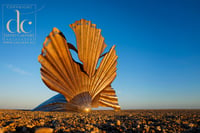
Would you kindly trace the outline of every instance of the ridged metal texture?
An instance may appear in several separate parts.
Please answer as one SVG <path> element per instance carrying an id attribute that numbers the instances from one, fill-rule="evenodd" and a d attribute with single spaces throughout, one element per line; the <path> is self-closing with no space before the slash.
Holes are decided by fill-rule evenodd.
<path id="1" fill-rule="evenodd" d="M 101 30 L 96 28 L 96 25 L 86 20 L 82 19 L 79 21 L 74 22 L 76 23 L 69 25 L 75 33 L 77 42 L 77 49 L 71 44 L 67 42 L 66 38 L 64 36 L 57 28 L 53 28 L 52 32 L 47 36 L 43 46 L 42 52 L 38 59 L 42 66 L 41 69 L 41 76 L 43 81 L 50 89 L 58 92 L 62 94 L 66 98 L 67 104 L 67 110 L 83 111 L 86 108 L 99 107 L 97 106 L 111 107 L 119 111 L 118 99 L 115 93 L 114 89 L 111 88 L 111 82 L 115 79 L 116 75 L 117 56 L 114 45 L 108 52 L 103 54 L 106 44 L 104 43 L 104 39 L 101 34 Z M 74 50 L 77 53 L 81 63 L 74 61 L 70 53 L 70 49 Z M 97 65 L 100 58 L 103 58 L 100 63 L 99 67 L 97 69 Z"/>
<path id="2" fill-rule="evenodd" d="M 58 110 L 60 111 L 64 111 L 66 110 L 66 106 L 65 108 L 67 102 L 65 98 L 62 94 L 58 94 L 54 96 L 42 103 L 40 105 L 33 109 L 33 111 L 54 111 Z"/>

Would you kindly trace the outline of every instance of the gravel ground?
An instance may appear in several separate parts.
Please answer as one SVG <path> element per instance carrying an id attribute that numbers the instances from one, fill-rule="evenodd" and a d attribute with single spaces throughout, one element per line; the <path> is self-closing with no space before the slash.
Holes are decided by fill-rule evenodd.
<path id="1" fill-rule="evenodd" d="M 200 133 L 200 110 L 124 110 L 116 112 L 114 111 L 92 111 L 88 113 L 61 112 L 38 112 L 14 110 L 0 110 L 0 133 L 50 133 L 54 132 L 59 133 L 71 132 L 78 133 L 76 132 L 97 133 L 101 132 L 105 133 L 114 132 L 112 133 L 125 132 L 148 133 L 171 132 L 169 133 L 180 132 L 193 132 Z"/>

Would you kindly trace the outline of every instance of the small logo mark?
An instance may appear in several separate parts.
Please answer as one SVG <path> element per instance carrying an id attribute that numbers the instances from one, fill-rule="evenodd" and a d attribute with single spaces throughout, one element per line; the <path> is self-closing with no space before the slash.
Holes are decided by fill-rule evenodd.
<path id="1" fill-rule="evenodd" d="M 16 32 L 12 32 L 10 29 L 10 26 L 11 22 L 15 22 L 16 24 L 18 34 L 19 33 L 23 32 L 24 33 L 29 33 L 25 31 L 24 28 L 24 23 L 27 21 L 29 21 L 25 19 L 21 21 L 20 20 L 20 11 L 19 10 L 15 10 L 17 14 L 17 19 L 15 20 L 16 19 L 11 19 L 7 22 L 6 27 L 8 31 L 8 32 L 13 33 L 14 33 Z M 30 25 L 33 23 L 30 21 L 27 23 Z"/>
<path id="2" fill-rule="evenodd" d="M 3 43 L 19 43 L 25 44 L 30 43 L 34 43 L 34 42 L 36 38 L 36 16 L 34 11 L 36 10 L 36 5 L 30 4 L 32 5 L 26 4 L 19 4 L 15 5 L 11 4 L 13 5 L 2 5 L 2 37 Z"/>

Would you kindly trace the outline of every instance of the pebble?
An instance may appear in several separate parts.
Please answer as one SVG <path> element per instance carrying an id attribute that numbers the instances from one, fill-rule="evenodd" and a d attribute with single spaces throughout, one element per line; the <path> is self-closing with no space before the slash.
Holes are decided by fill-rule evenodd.
<path id="1" fill-rule="evenodd" d="M 88 114 L 84 113 L 68 112 L 43 112 L 37 111 L 39 112 L 25 111 L 5 111 L 7 110 L 1 111 L 0 109 L 0 133 L 18 132 L 41 133 L 39 132 L 46 133 L 74 132 L 87 132 L 96 133 L 100 132 L 104 133 L 109 132 L 153 132 L 157 133 L 158 132 L 200 132 L 200 110 L 125 110 L 117 112 L 113 111 L 102 111 L 104 110 L 98 111 L 92 111 Z"/>
<path id="2" fill-rule="evenodd" d="M 2 128 L 0 128 L 0 133 L 4 133 L 4 129 Z"/>
<path id="3" fill-rule="evenodd" d="M 119 126 L 121 125 L 120 120 L 117 120 L 116 125 Z"/>
<path id="4" fill-rule="evenodd" d="M 158 126 L 155 128 L 159 131 L 161 131 L 161 127 L 159 126 Z"/>
<path id="5" fill-rule="evenodd" d="M 44 128 L 40 128 L 36 129 L 35 133 L 53 133 L 53 129 L 52 128 L 48 128 L 42 127 Z"/>

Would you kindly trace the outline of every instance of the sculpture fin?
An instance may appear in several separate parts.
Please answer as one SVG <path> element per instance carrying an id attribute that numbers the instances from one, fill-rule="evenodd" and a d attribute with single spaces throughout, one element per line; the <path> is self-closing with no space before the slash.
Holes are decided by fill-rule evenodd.
<path id="1" fill-rule="evenodd" d="M 96 28 L 96 25 L 91 23 L 91 21 L 86 21 L 88 20 L 81 19 L 80 21 L 76 21 L 75 23 L 70 25 L 70 26 L 73 30 L 75 32 L 77 43 L 78 51 L 78 55 L 80 60 L 83 64 L 83 67 L 84 69 L 91 78 L 94 74 L 95 73 L 97 64 L 100 57 L 106 46 L 105 42 L 104 44 L 104 39 L 101 34 L 101 30 Z"/>
<path id="2" fill-rule="evenodd" d="M 70 44 L 67 45 L 66 39 L 60 34 L 61 32 L 56 28 L 54 28 L 52 32 L 50 34 L 45 40 L 41 55 L 39 55 L 38 59 L 42 66 L 41 71 L 42 78 L 44 82 L 49 88 L 62 94 L 65 96 L 67 101 L 70 101 L 71 99 L 82 91 L 87 91 L 83 89 L 80 91 L 81 86 L 82 82 L 87 76 L 81 70 L 80 65 L 73 61 L 71 54 L 69 50 L 69 45 L 71 48 L 75 48 L 74 46 Z"/>
<path id="3" fill-rule="evenodd" d="M 117 57 L 115 49 L 115 46 L 113 46 L 110 50 L 103 58 L 95 74 L 92 78 L 90 86 L 91 87 L 90 91 L 92 98 L 92 99 L 98 94 L 105 88 L 110 85 L 113 80 L 114 80 L 116 76 L 116 72 L 117 68 L 116 69 L 117 62 L 118 61 L 116 61 L 118 57 Z"/>

